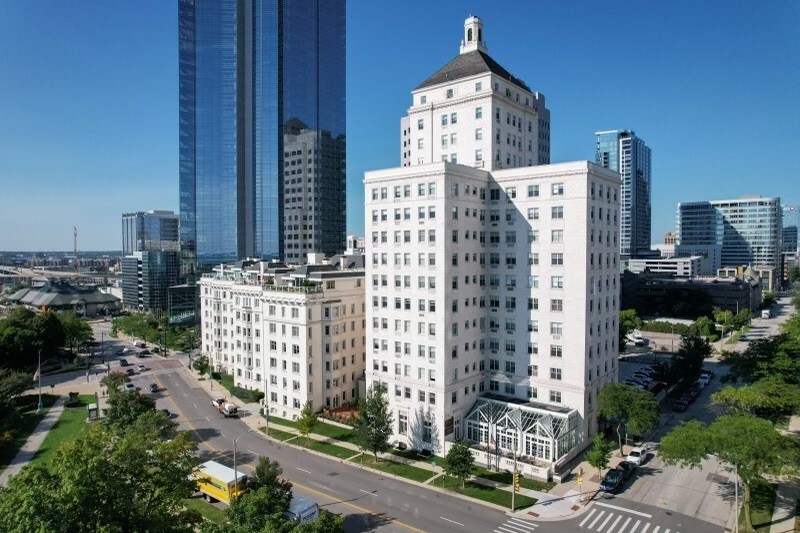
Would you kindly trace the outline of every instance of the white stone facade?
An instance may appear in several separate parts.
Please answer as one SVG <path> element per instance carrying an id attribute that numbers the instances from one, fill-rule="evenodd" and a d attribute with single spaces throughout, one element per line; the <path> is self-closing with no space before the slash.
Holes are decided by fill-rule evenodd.
<path id="1" fill-rule="evenodd" d="M 586 161 L 552 165 L 517 168 L 492 172 L 444 162 L 368 172 L 365 176 L 366 224 L 367 382 L 385 382 L 395 420 L 395 436 L 415 447 L 443 451 L 445 441 L 468 437 L 474 441 L 500 440 L 502 449 L 509 448 L 497 428 L 468 428 L 465 420 L 482 397 L 523 404 L 540 419 L 551 414 L 575 421 L 576 429 L 556 450 L 553 440 L 536 450 L 532 442 L 529 456 L 551 463 L 564 458 L 594 432 L 596 395 L 603 384 L 617 380 L 619 175 Z"/>
<path id="2" fill-rule="evenodd" d="M 234 376 L 234 384 L 244 388 L 265 391 L 270 412 L 278 416 L 292 418 L 298 415 L 306 401 L 310 401 L 314 410 L 319 412 L 323 407 L 337 408 L 356 401 L 358 396 L 358 379 L 363 375 L 365 358 L 363 269 L 314 271 L 301 274 L 286 268 L 275 274 L 262 271 L 244 272 L 240 269 L 229 269 L 206 275 L 199 281 L 203 337 L 202 350 L 209 358 L 214 369 Z"/>

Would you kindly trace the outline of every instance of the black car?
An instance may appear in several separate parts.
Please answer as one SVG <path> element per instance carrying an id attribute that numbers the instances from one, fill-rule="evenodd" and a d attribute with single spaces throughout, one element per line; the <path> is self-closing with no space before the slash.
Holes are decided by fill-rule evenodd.
<path id="1" fill-rule="evenodd" d="M 608 471 L 600 483 L 600 490 L 614 494 L 618 492 L 622 487 L 624 483 L 624 474 L 622 470 L 615 468 Z"/>
<path id="2" fill-rule="evenodd" d="M 621 471 L 623 476 L 623 480 L 627 480 L 633 475 L 636 470 L 636 465 L 628 461 L 624 461 L 619 464 L 616 468 Z"/>
<path id="3" fill-rule="evenodd" d="M 159 392 L 159 388 L 157 384 L 155 383 L 151 383 L 149 387 L 149 389 L 151 393 L 155 393 Z"/>
<path id="4" fill-rule="evenodd" d="M 683 412 L 687 409 L 690 402 L 682 398 L 678 400 L 673 405 L 673 411 L 678 412 Z"/>
<path id="5" fill-rule="evenodd" d="M 161 411 L 167 418 L 171 418 L 172 414 L 168 409 L 161 409 Z"/>
<path id="6" fill-rule="evenodd" d="M 120 359 L 119 362 L 120 366 L 124 367 L 129 366 L 129 362 L 126 359 L 122 358 L 124 359 Z"/>
<path id="7" fill-rule="evenodd" d="M 131 376 L 135 374 L 135 372 L 132 368 L 128 368 L 130 369 L 127 369 L 126 374 L 129 376 Z"/>

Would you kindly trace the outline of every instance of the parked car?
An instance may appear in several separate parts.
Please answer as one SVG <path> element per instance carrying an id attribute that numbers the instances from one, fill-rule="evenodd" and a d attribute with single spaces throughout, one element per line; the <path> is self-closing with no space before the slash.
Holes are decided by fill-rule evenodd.
<path id="1" fill-rule="evenodd" d="M 134 369 L 130 368 L 128 368 L 126 372 L 127 375 L 130 376 L 134 375 L 135 373 Z"/>
<path id="2" fill-rule="evenodd" d="M 138 363 L 137 368 L 139 372 L 143 372 L 147 370 L 144 364 L 139 364 Z"/>
<path id="3" fill-rule="evenodd" d="M 123 390 L 126 391 L 132 391 L 136 390 L 136 388 L 134 384 L 130 382 L 128 382 L 123 385 Z"/>
<path id="4" fill-rule="evenodd" d="M 123 358 L 124 359 L 120 359 L 119 362 L 120 366 L 123 367 L 129 366 L 130 363 L 125 359 Z"/>
<path id="5" fill-rule="evenodd" d="M 616 468 L 622 471 L 623 476 L 623 480 L 627 480 L 635 473 L 637 465 L 627 460 L 618 464 Z"/>
<path id="6" fill-rule="evenodd" d="M 609 470 L 603 478 L 600 484 L 600 490 L 614 494 L 618 492 L 622 487 L 624 483 L 624 474 L 622 470 L 615 468 Z"/>
<path id="7" fill-rule="evenodd" d="M 154 354 L 159 354 L 160 352 L 160 348 L 156 346 L 156 347 L 153 348 L 152 351 Z"/>
<path id="8" fill-rule="evenodd" d="M 161 409 L 161 411 L 167 418 L 171 418 L 172 417 L 172 413 L 167 409 Z"/>
<path id="9" fill-rule="evenodd" d="M 155 393 L 159 392 L 159 388 L 157 384 L 155 383 L 151 383 L 149 387 L 149 389 L 151 393 Z"/>
<path id="10" fill-rule="evenodd" d="M 629 379 L 625 381 L 626 386 L 627 385 L 632 386 L 638 389 L 645 389 L 646 387 L 642 384 L 637 381 L 630 379 Z"/>
<path id="11" fill-rule="evenodd" d="M 626 462 L 630 463 L 637 466 L 641 465 L 644 461 L 647 455 L 646 450 L 641 447 L 634 447 L 629 453 L 626 458 Z"/>
<path id="12" fill-rule="evenodd" d="M 216 397 L 211 400 L 211 404 L 216 408 L 218 408 L 225 403 L 225 398 L 223 397 Z"/>
<path id="13" fill-rule="evenodd" d="M 676 401 L 673 405 L 673 411 L 678 412 L 684 412 L 688 408 L 690 401 L 687 400 L 682 397 L 680 399 Z"/>

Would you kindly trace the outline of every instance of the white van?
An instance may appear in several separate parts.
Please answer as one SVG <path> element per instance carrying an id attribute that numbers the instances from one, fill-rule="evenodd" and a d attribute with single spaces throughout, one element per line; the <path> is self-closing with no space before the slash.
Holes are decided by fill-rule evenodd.
<path id="1" fill-rule="evenodd" d="M 293 497 L 290 503 L 290 507 L 283 515 L 284 518 L 291 521 L 301 523 L 311 522 L 317 518 L 319 514 L 319 508 L 316 502 L 303 498 Z"/>

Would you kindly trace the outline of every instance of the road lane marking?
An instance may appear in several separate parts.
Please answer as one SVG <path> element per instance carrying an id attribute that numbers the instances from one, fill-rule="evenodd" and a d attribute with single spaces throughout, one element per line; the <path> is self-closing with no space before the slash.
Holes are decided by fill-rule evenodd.
<path id="1" fill-rule="evenodd" d="M 306 473 L 311 474 L 311 472 L 302 468 L 298 467 L 295 467 L 299 470 Z"/>
<path id="2" fill-rule="evenodd" d="M 643 530 L 642 529 L 641 533 L 647 533 L 647 531 L 649 528 L 651 524 L 649 522 L 645 524 Z"/>
<path id="3" fill-rule="evenodd" d="M 619 522 L 622 518 L 622 517 L 623 516 L 619 515 L 610 527 L 608 531 L 608 533 L 612 533 L 614 528 Z"/>
<path id="4" fill-rule="evenodd" d="M 591 509 L 590 513 L 589 514 L 579 525 L 579 527 L 583 527 L 586 522 L 591 518 L 596 511 L 595 509 Z"/>
<path id="5" fill-rule="evenodd" d="M 444 520 L 455 524 L 463 527 L 464 525 L 460 523 L 449 519 L 444 517 L 439 517 Z"/>
<path id="6" fill-rule="evenodd" d="M 245 450 L 249 453 L 253 455 L 254 455 L 258 456 L 259 454 L 258 453 L 248 449 L 249 450 Z"/>
<path id="7" fill-rule="evenodd" d="M 416 533 L 428 533 L 425 531 L 415 527 L 398 519 L 349 502 L 341 501 L 341 497 L 334 496 L 328 492 L 321 491 L 299 482 L 291 480 L 293 485 L 309 492 L 313 493 L 337 503 L 392 523 Z M 215 453 L 222 454 L 223 452 L 208 442 L 200 438 L 199 434 L 190 420 L 174 400 L 170 399 L 180 416 L 184 418 L 192 433 L 197 436 L 199 443 Z M 243 469 L 254 470 L 250 465 L 243 465 Z M 320 485 L 322 487 L 333 492 L 331 489 Z M 157 377 L 156 382 L 161 382 Z M 209 420 L 207 416 L 205 420 Z"/>
<path id="8" fill-rule="evenodd" d="M 369 495 L 373 496 L 377 496 L 378 495 L 373 492 L 367 491 L 362 489 L 358 489 L 362 492 Z"/>
<path id="9" fill-rule="evenodd" d="M 630 531 L 630 533 L 634 533 L 640 524 L 641 522 L 641 520 L 637 520 Z"/>
<path id="10" fill-rule="evenodd" d="M 210 418 L 209 420 L 208 416 L 205 416 L 206 421 L 209 421 L 210 423 Z"/>
<path id="11" fill-rule="evenodd" d="M 654 528 L 653 533 L 658 533 L 660 529 L 660 526 L 656 525 Z"/>
<path id="12" fill-rule="evenodd" d="M 601 502 L 596 502 L 596 505 L 614 509 L 622 511 L 640 516 L 647 518 L 652 518 L 652 515 L 645 513 L 627 509 L 623 507 L 605 503 Z"/>
<path id="13" fill-rule="evenodd" d="M 602 531 L 606 524 L 610 521 L 613 516 L 613 515 L 609 513 L 609 514 L 603 522 L 598 526 L 597 531 L 602 532 Z"/>
<path id="14" fill-rule="evenodd" d="M 223 438 L 227 438 L 225 434 L 224 433 L 220 433 L 220 434 Z"/>
<path id="15" fill-rule="evenodd" d="M 512 533 L 527 532 L 532 531 L 529 529 L 521 525 L 507 522 L 499 527 L 504 530 Z"/>
<path id="16" fill-rule="evenodd" d="M 196 403 L 193 403 L 193 405 L 195 408 L 199 408 L 198 407 Z"/>
<path id="17" fill-rule="evenodd" d="M 594 526 L 600 519 L 605 513 L 607 511 L 600 511 L 596 518 L 590 523 L 588 527 L 591 529 L 595 527 Z"/>
<path id="18" fill-rule="evenodd" d="M 630 517 L 629 516 L 625 522 L 624 522 L 619 531 L 622 533 L 630 522 L 631 522 L 632 518 Z"/>

